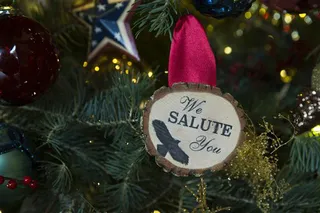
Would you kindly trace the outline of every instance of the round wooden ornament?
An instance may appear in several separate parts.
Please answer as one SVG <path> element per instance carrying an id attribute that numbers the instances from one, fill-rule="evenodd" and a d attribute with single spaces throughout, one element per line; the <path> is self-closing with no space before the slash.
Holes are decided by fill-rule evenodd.
<path id="1" fill-rule="evenodd" d="M 229 94 L 222 94 L 219 88 L 201 84 L 189 83 L 177 83 L 170 87 L 164 87 L 155 92 L 153 96 L 146 106 L 143 118 L 143 130 L 146 136 L 146 149 L 150 155 L 155 156 L 157 164 L 164 168 L 165 171 L 170 172 L 178 176 L 199 175 L 203 174 L 206 170 L 216 171 L 222 169 L 232 158 L 235 154 L 236 149 L 244 140 L 244 132 L 245 120 L 243 110 L 238 107 L 238 102 Z"/>

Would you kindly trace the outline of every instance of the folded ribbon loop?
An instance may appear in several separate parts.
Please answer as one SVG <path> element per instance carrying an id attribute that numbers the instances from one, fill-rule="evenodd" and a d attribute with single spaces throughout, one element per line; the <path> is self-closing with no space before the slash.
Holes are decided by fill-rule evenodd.
<path id="1" fill-rule="evenodd" d="M 201 24 L 195 17 L 191 15 L 187 15 L 180 18 L 175 27 L 174 32 L 173 40 L 171 46 L 169 62 L 169 75 L 168 82 L 170 87 L 175 83 L 185 82 L 186 83 L 196 83 L 209 85 L 216 86 L 216 63 L 214 55 L 212 51 L 205 32 Z"/>

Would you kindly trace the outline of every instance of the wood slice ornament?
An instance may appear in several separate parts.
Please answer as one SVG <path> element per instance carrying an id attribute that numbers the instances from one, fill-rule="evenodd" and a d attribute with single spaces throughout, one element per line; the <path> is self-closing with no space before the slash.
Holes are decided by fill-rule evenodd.
<path id="1" fill-rule="evenodd" d="M 150 155 L 155 156 L 157 164 L 164 168 L 165 171 L 170 172 L 178 176 L 201 175 L 207 170 L 216 171 L 221 169 L 233 158 L 236 153 L 236 149 L 244 140 L 244 135 L 243 131 L 245 124 L 244 113 L 242 109 L 238 108 L 238 102 L 229 94 L 222 94 L 219 88 L 215 87 L 216 81 L 216 70 L 215 59 L 208 42 L 204 31 L 201 25 L 192 15 L 188 15 L 181 18 L 175 27 L 174 38 L 171 48 L 169 66 L 169 87 L 164 87 L 156 91 L 151 99 L 147 104 L 144 112 L 143 121 L 143 130 L 146 136 L 146 149 Z M 192 56 L 198 57 L 196 61 L 184 60 Z M 190 47 L 193 51 L 188 51 Z"/>
<path id="2" fill-rule="evenodd" d="M 230 94 L 223 95 L 219 88 L 198 84 L 177 83 L 170 88 L 162 88 L 155 93 L 151 101 L 148 102 L 143 119 L 144 127 L 144 132 L 147 136 L 146 148 L 149 154 L 155 156 L 157 163 L 164 167 L 168 171 L 180 176 L 185 176 L 191 174 L 199 175 L 208 170 L 216 171 L 221 169 L 234 156 L 236 147 L 243 141 L 243 130 L 245 122 L 243 118 L 243 111 L 237 107 L 237 103 Z"/>

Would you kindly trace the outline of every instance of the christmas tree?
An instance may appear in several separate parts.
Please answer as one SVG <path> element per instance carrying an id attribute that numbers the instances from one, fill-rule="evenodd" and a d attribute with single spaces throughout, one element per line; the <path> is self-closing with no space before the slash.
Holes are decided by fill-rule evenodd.
<path id="1" fill-rule="evenodd" d="M 319 62 L 320 40 L 320 1 L 314 0 L 297 1 L 291 0 L 276 1 L 270 0 L 259 1 L 245 0 L 234 1 L 224 0 L 215 1 L 195 0 L 149 0 L 145 1 L 123 0 L 0 0 L 0 109 L 1 113 L 0 174 L 0 213 L 67 213 L 71 212 L 96 213 L 110 212 L 159 213 L 214 213 L 219 212 L 242 213 L 320 213 L 320 184 L 318 173 L 320 166 L 320 66 Z M 200 21 L 215 57 L 217 80 L 216 85 L 236 99 L 246 122 L 243 141 L 235 150 L 233 157 L 216 170 L 212 169 L 193 174 L 173 168 L 160 162 L 157 155 L 170 156 L 175 160 L 174 153 L 164 149 L 153 152 L 148 149 L 148 136 L 144 128 L 149 100 L 157 96 L 154 92 L 164 86 L 174 88 L 168 81 L 170 45 L 176 42 L 174 35 L 176 23 L 188 14 Z M 207 57 L 202 55 L 190 61 L 206 61 Z M 228 124 L 221 134 L 228 136 Z M 188 158 L 180 161 L 187 165 Z"/>

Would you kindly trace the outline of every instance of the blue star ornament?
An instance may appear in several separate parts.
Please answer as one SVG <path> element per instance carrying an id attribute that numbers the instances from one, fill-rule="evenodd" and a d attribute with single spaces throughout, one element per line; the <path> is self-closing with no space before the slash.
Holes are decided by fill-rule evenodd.
<path id="1" fill-rule="evenodd" d="M 88 50 L 88 60 L 90 61 L 99 55 L 106 47 L 112 46 L 121 50 L 131 56 L 135 59 L 139 61 L 140 60 L 138 52 L 136 48 L 134 39 L 131 31 L 130 22 L 129 24 L 132 14 L 132 10 L 136 7 L 135 0 L 89 0 L 88 2 L 74 9 L 73 12 L 76 17 L 90 29 L 90 42 Z"/>

